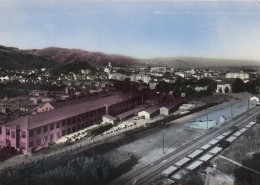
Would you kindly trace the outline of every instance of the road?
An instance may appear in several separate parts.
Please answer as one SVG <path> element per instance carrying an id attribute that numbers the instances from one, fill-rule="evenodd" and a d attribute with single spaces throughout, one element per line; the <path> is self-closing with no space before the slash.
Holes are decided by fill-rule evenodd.
<path id="1" fill-rule="evenodd" d="M 205 143 L 213 139 L 221 133 L 222 133 L 232 126 L 234 125 L 239 126 L 246 124 L 254 119 L 255 119 L 256 115 L 260 112 L 260 107 L 255 107 L 244 113 L 238 116 L 229 122 L 224 124 L 220 127 L 217 127 L 209 131 L 177 149 L 161 158 L 152 163 L 145 166 L 135 171 L 127 176 L 122 176 L 114 180 L 111 184 L 119 185 L 124 184 L 150 184 L 158 181 L 161 177 L 160 173 L 164 170 L 183 157 L 190 153 L 194 150 L 201 147 Z"/>

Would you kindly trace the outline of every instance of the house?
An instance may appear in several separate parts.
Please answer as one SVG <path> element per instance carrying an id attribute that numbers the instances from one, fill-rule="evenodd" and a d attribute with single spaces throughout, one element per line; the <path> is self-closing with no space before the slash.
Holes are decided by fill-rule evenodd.
<path id="1" fill-rule="evenodd" d="M 37 108 L 37 112 L 39 113 L 48 111 L 53 110 L 55 109 L 53 105 L 50 103 L 48 102 L 46 103 L 41 106 Z"/>
<path id="2" fill-rule="evenodd" d="M 156 87 L 158 84 L 159 83 L 153 80 L 152 79 L 149 83 L 149 88 L 152 89 L 156 89 Z"/>
<path id="3" fill-rule="evenodd" d="M 102 122 L 107 123 L 105 122 L 110 123 L 114 124 L 117 123 L 118 120 L 119 119 L 110 115 L 105 115 L 103 116 L 102 117 Z"/>
<path id="4" fill-rule="evenodd" d="M 140 118 L 144 117 L 144 118 L 149 120 L 159 115 L 160 115 L 160 106 L 156 105 L 153 106 L 148 108 L 138 113 L 138 117 L 142 117 Z"/>
<path id="5" fill-rule="evenodd" d="M 34 96 L 47 96 L 49 92 L 50 91 L 42 90 L 34 90 L 30 92 L 29 95 Z"/>
<path id="6" fill-rule="evenodd" d="M 185 101 L 181 98 L 180 98 L 176 100 L 175 101 L 164 106 L 160 108 L 160 114 L 164 115 L 168 115 L 172 113 L 176 110 L 178 109 L 179 105 L 183 103 Z"/>
<path id="7" fill-rule="evenodd" d="M 249 74 L 242 72 L 234 72 L 230 73 L 226 73 L 226 78 L 231 78 L 235 79 L 236 78 L 240 78 L 241 80 L 245 80 L 249 79 Z"/>
<path id="8" fill-rule="evenodd" d="M 194 90 L 197 92 L 206 91 L 208 89 L 208 85 L 206 86 L 196 86 Z"/>
<path id="9" fill-rule="evenodd" d="M 226 93 L 226 90 L 228 90 L 228 92 L 232 92 L 232 88 L 231 84 L 222 83 L 218 83 L 220 84 L 217 84 L 217 87 L 216 92 L 219 93 Z"/>
<path id="10" fill-rule="evenodd" d="M 252 102 L 258 103 L 259 102 L 259 98 L 255 96 L 253 96 L 249 98 L 249 101 Z"/>

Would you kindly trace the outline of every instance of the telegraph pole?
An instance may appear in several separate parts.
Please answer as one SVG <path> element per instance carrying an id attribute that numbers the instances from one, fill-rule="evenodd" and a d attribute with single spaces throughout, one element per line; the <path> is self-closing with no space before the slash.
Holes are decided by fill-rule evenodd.
<path id="1" fill-rule="evenodd" d="M 207 131 L 208 129 L 208 113 L 207 115 Z"/>
<path id="2" fill-rule="evenodd" d="M 163 155 L 164 153 L 164 131 L 163 133 Z"/>
<path id="3" fill-rule="evenodd" d="M 231 105 L 231 120 L 232 118 L 233 114 L 232 116 L 233 113 L 232 108 L 233 110 L 233 105 Z"/>

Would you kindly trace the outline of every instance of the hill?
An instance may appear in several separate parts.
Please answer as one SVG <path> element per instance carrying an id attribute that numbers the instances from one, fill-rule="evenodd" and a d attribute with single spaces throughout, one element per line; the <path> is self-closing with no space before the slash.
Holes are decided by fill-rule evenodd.
<path id="1" fill-rule="evenodd" d="M 36 56 L 18 49 L 19 48 L 1 46 L 0 44 L 0 68 L 9 70 L 24 69 L 38 69 L 48 67 L 52 67 L 56 65 L 57 65 L 57 63 L 50 59 L 39 55 L 40 56 Z"/>
<path id="2" fill-rule="evenodd" d="M 204 68 L 211 67 L 242 67 L 246 66 L 249 67 L 256 66 L 260 66 L 260 62 L 254 61 L 239 60 L 225 59 L 204 58 L 202 57 L 170 57 L 162 58 L 158 57 L 158 58 L 147 59 L 139 60 L 139 62 L 153 65 L 160 64 L 167 65 L 172 67 L 181 68 L 201 68 L 206 67 Z"/>
<path id="3" fill-rule="evenodd" d="M 106 66 L 110 61 L 112 65 L 117 66 L 128 66 L 136 63 L 138 61 L 135 59 L 130 57 L 119 55 L 115 55 L 107 54 L 99 52 L 91 52 L 78 49 L 69 49 L 53 47 L 49 47 L 49 48 L 42 49 L 38 49 L 26 50 L 27 52 L 31 54 L 44 56 L 56 61 L 59 63 L 64 64 L 69 64 L 77 62 L 78 63 L 87 63 L 92 66 Z"/>

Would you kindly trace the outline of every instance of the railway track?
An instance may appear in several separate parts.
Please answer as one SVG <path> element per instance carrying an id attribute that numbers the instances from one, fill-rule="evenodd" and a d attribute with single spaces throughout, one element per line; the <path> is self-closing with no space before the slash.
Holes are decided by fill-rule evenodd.
<path id="1" fill-rule="evenodd" d="M 152 163 L 141 168 L 132 173 L 128 176 L 121 179 L 117 179 L 112 182 L 112 184 L 118 185 L 127 184 L 134 184 L 138 185 L 149 184 L 158 180 L 158 176 L 162 171 L 170 166 L 179 159 L 185 156 L 192 151 L 202 145 L 207 141 L 216 137 L 219 133 L 224 132 L 230 128 L 232 126 L 236 126 L 240 127 L 244 125 L 256 117 L 260 110 L 258 106 L 254 108 L 249 110 L 244 113 L 239 115 L 235 119 L 228 122 L 224 125 L 220 127 L 217 127 L 211 130 L 210 130 L 206 133 L 186 144 L 180 147 L 174 151 L 168 154 Z"/>

